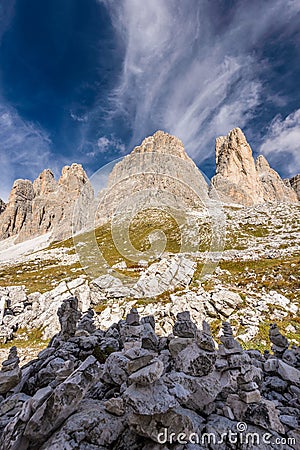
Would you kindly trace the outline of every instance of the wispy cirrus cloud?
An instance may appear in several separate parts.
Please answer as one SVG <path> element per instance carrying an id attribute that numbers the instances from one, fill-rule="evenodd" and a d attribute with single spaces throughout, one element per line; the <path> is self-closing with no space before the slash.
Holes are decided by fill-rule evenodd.
<path id="1" fill-rule="evenodd" d="M 1 165 L 0 188 L 0 198 L 7 202 L 11 187 L 15 179 L 20 177 L 21 172 L 23 178 L 33 179 L 46 167 L 50 166 L 57 172 L 57 158 L 53 159 L 51 154 L 50 147 L 51 141 L 47 133 L 36 124 L 24 120 L 18 113 L 14 107 L 10 105 L 2 98 L 0 93 L 0 159 Z M 14 12 L 15 4 L 15 0 L 2 0 L 0 7 L 0 43 L 5 33 L 9 28 Z"/>
<path id="2" fill-rule="evenodd" d="M 245 126 L 254 115 L 256 109 L 268 95 L 268 88 L 260 75 L 269 70 L 269 62 L 259 55 L 259 49 L 270 34 L 275 33 L 283 38 L 288 33 L 296 33 L 299 21 L 300 3 L 294 0 L 284 0 L 244 2 L 237 2 L 231 7 L 225 2 L 208 2 L 200 0 L 188 0 L 182 3 L 175 0 L 144 0 L 141 7 L 141 0 L 98 0 L 106 5 L 116 31 L 123 43 L 124 49 L 123 67 L 119 82 L 112 95 L 111 116 L 126 115 L 132 130 L 131 147 L 154 129 L 161 128 L 179 136 L 184 142 L 188 152 L 200 162 L 213 152 L 212 143 L 216 135 L 226 133 L 234 126 Z"/>
<path id="3" fill-rule="evenodd" d="M 276 116 L 271 123 L 267 132 L 267 134 L 260 148 L 260 152 L 268 157 L 271 163 L 277 164 L 281 161 L 285 161 L 281 166 L 285 176 L 291 176 L 296 174 L 294 173 L 300 173 L 300 108 L 286 117 Z"/>
<path id="4" fill-rule="evenodd" d="M 40 171 L 49 166 L 55 170 L 56 166 L 51 156 L 50 146 L 51 142 L 49 136 L 35 124 L 24 121 L 14 109 L 3 103 L 0 106 L 0 144 L 1 166 L 0 189 L 0 197 L 7 200 L 11 186 L 17 174 L 22 173 L 22 177 L 32 179 L 36 177 Z"/>

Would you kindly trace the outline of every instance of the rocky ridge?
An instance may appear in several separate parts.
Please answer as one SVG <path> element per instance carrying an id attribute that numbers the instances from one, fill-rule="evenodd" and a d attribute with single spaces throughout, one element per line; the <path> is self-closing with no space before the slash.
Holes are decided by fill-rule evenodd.
<path id="1" fill-rule="evenodd" d="M 118 164 L 113 169 L 108 181 L 108 186 L 100 191 L 95 200 L 93 189 L 81 165 L 75 164 L 63 168 L 61 178 L 56 181 L 51 170 L 45 169 L 33 183 L 28 180 L 16 180 L 13 186 L 7 206 L 2 202 L 0 206 L 0 240 L 6 239 L 12 236 L 16 236 L 15 242 L 20 242 L 45 233 L 51 232 L 50 241 L 59 241 L 72 235 L 72 227 L 77 232 L 100 223 L 109 221 L 114 213 L 125 216 L 127 212 L 137 211 L 147 204 L 151 207 L 164 207 L 172 211 L 186 209 L 192 207 L 203 207 L 203 203 L 208 200 L 208 187 L 206 182 L 193 161 L 188 156 L 181 141 L 177 138 L 161 131 L 157 131 L 154 135 L 147 138 Z M 75 216 L 76 223 L 71 222 Z M 127 197 L 130 191 L 132 196 Z"/>
<path id="2" fill-rule="evenodd" d="M 92 202 L 93 198 L 93 189 L 89 182 L 88 178 L 81 165 L 77 164 L 63 167 L 60 179 L 56 181 L 52 172 L 48 169 L 44 170 L 33 183 L 28 180 L 16 180 L 11 191 L 7 205 L 3 209 L 3 202 L 0 207 L 2 210 L 0 217 L 0 240 L 8 238 L 12 236 L 16 236 L 16 242 L 20 242 L 36 236 L 51 232 L 52 236 L 51 240 L 61 240 L 69 236 L 72 232 L 72 225 L 73 209 L 76 201 L 84 188 L 84 203 L 88 204 Z M 84 207 L 78 211 L 79 216 L 77 220 L 80 220 L 80 215 L 84 215 L 86 211 Z"/>
<path id="3" fill-rule="evenodd" d="M 72 235 L 72 218 L 76 202 L 76 221 L 74 225 L 77 232 L 88 226 L 94 227 L 94 217 L 97 223 L 110 220 L 113 214 L 124 216 L 128 213 L 136 212 L 148 204 L 149 208 L 160 206 L 172 211 L 197 208 L 202 209 L 209 201 L 209 193 L 212 198 L 219 198 L 226 203 L 235 203 L 247 206 L 268 202 L 298 202 L 299 192 L 299 174 L 286 183 L 281 179 L 277 172 L 273 170 L 263 156 L 259 156 L 255 164 L 252 154 L 252 150 L 240 128 L 234 128 L 228 135 L 216 138 L 216 173 L 211 182 L 210 193 L 206 181 L 192 160 L 186 153 L 182 142 L 177 138 L 162 131 L 157 131 L 154 135 L 147 138 L 120 162 L 115 165 L 109 177 L 107 188 L 101 190 L 95 201 L 93 189 L 81 165 L 75 164 L 63 168 L 61 177 L 57 182 L 50 169 L 44 170 L 34 182 L 27 180 L 15 180 L 7 205 L 0 200 L 0 241 L 16 235 L 16 243 L 50 232 L 52 240 L 61 240 Z"/>
<path id="4" fill-rule="evenodd" d="M 267 450 L 276 438 L 276 449 L 296 450 L 300 437 L 299 428 L 300 358 L 299 347 L 290 347 L 288 341 L 273 323 L 268 333 L 272 344 L 272 352 L 244 351 L 234 337 L 229 322 L 224 322 L 218 348 L 212 337 L 209 325 L 203 321 L 201 329 L 192 321 L 188 312 L 178 313 L 171 335 L 159 337 L 155 332 L 155 322 L 152 316 L 140 318 L 136 309 L 132 309 L 123 320 L 116 322 L 105 332 L 93 324 L 93 312 L 89 311 L 82 316 L 77 309 L 77 298 L 71 297 L 64 301 L 58 312 L 60 331 L 35 359 L 19 370 L 16 349 L 12 348 L 0 372 L 0 426 L 1 430 L 0 445 L 3 450 L 21 449 L 42 450 L 92 449 L 179 450 L 208 449 L 212 450 L 225 448 L 220 436 L 225 433 L 227 450 L 236 449 L 236 442 L 229 439 L 229 433 L 238 433 L 240 450 L 247 450 L 260 439 L 259 448 Z M 251 436 L 250 447 L 245 438 L 246 431 Z"/>
<path id="5" fill-rule="evenodd" d="M 222 201 L 229 203 L 236 203 L 247 206 L 255 205 L 260 203 L 269 202 L 298 202 L 297 196 L 292 188 L 286 185 L 277 172 L 270 167 L 264 156 L 260 155 L 255 162 L 252 154 L 252 150 L 246 139 L 241 129 L 235 128 L 229 132 L 227 136 L 223 136 L 216 139 L 216 174 L 212 179 L 212 184 L 217 191 Z"/>
<path id="6" fill-rule="evenodd" d="M 157 131 L 154 135 L 144 139 L 140 146 L 135 147 L 132 152 L 115 165 L 110 174 L 108 180 L 107 188 L 99 192 L 98 201 L 97 222 L 110 219 L 113 215 L 118 216 L 120 220 L 128 214 L 138 213 L 139 210 L 145 209 L 145 204 L 149 208 L 158 208 L 173 212 L 195 208 L 202 209 L 208 201 L 208 184 L 194 162 L 187 154 L 181 141 L 177 138 L 162 131 Z"/>

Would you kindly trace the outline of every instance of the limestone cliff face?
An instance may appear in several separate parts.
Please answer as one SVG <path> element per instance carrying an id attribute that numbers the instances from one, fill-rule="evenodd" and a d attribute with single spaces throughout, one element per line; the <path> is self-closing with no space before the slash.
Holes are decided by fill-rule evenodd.
<path id="1" fill-rule="evenodd" d="M 300 202 L 300 174 L 297 175 L 289 180 L 289 182 L 291 186 L 296 193 L 298 199 Z"/>
<path id="2" fill-rule="evenodd" d="M 212 184 L 216 189 L 222 201 L 229 201 L 249 206 L 263 201 L 263 192 L 256 169 L 254 160 L 252 155 L 252 151 L 241 129 L 235 127 L 227 136 L 223 136 L 216 139 L 216 174 L 212 180 Z"/>
<path id="3" fill-rule="evenodd" d="M 235 128 L 229 132 L 228 136 L 223 136 L 216 139 L 216 174 L 212 179 L 212 184 L 216 189 L 221 200 L 228 203 L 238 203 L 242 205 L 249 206 L 265 202 L 297 202 L 297 198 L 292 189 L 285 184 L 277 172 L 270 167 L 267 161 L 263 156 L 259 156 L 255 164 L 251 148 L 247 141 L 245 136 L 240 128 Z"/>
<path id="4" fill-rule="evenodd" d="M 49 169 L 45 169 L 38 177 L 34 182 L 33 184 L 35 193 L 35 196 L 40 196 L 47 195 L 51 192 L 54 192 L 57 188 L 57 183 L 51 170 Z"/>
<path id="5" fill-rule="evenodd" d="M 203 207 L 209 200 L 207 183 L 195 164 L 185 151 L 183 143 L 177 138 L 162 131 L 157 131 L 154 135 L 147 138 L 120 162 L 115 165 L 109 177 L 107 189 L 102 190 L 95 202 L 93 189 L 83 168 L 79 164 L 63 167 L 60 179 L 56 181 L 50 169 L 44 170 L 34 182 L 27 180 L 15 180 L 7 205 L 0 199 L 0 241 L 15 235 L 17 243 L 51 231 L 52 240 L 60 240 L 71 236 L 74 216 L 76 220 L 75 230 L 79 231 L 86 226 L 93 227 L 95 223 L 108 220 L 115 214 L 124 214 L 136 212 L 147 207 L 173 209 L 176 213 L 186 209 Z M 265 202 L 297 202 L 300 197 L 300 174 L 285 183 L 262 155 L 254 162 L 251 148 L 240 128 L 234 128 L 228 135 L 216 138 L 216 173 L 211 182 L 221 201 L 249 206 Z M 211 196 L 215 198 L 215 192 L 211 189 Z M 77 208 L 73 217 L 75 203 Z"/>
<path id="6" fill-rule="evenodd" d="M 24 227 L 26 221 L 30 220 L 32 209 L 32 201 L 34 197 L 34 191 L 32 182 L 28 180 L 23 180 L 19 179 L 14 182 L 6 208 L 0 217 L 0 235 L 2 240 L 15 234 Z"/>
<path id="7" fill-rule="evenodd" d="M 94 192 L 91 184 L 84 170 L 80 164 L 75 163 L 70 166 L 65 166 L 62 170 L 62 175 L 58 182 L 58 187 L 57 191 L 60 197 L 57 219 L 52 234 L 52 239 L 58 241 L 70 235 L 72 228 L 73 221 L 84 226 L 87 212 L 94 199 Z M 73 217 L 75 203 L 80 196 L 80 200 L 76 204 L 76 217 Z"/>
<path id="8" fill-rule="evenodd" d="M 130 211 L 147 206 L 164 206 L 180 210 L 185 207 L 200 207 L 208 200 L 208 185 L 196 165 L 186 153 L 182 142 L 177 138 L 162 131 L 157 131 L 154 135 L 147 138 L 120 162 L 115 165 L 109 177 L 108 186 L 102 200 L 101 211 L 97 213 L 100 219 L 105 211 L 110 218 L 114 211 Z"/>
<path id="9" fill-rule="evenodd" d="M 265 202 L 289 202 L 293 203 L 298 201 L 297 196 L 295 192 L 291 188 L 286 185 L 277 172 L 270 167 L 268 162 L 264 156 L 260 155 L 257 159 L 256 163 L 256 167 L 263 190 L 263 197 Z"/>
<path id="10" fill-rule="evenodd" d="M 44 170 L 34 182 L 27 180 L 18 180 L 15 182 L 6 208 L 0 217 L 0 239 L 4 239 L 15 235 L 17 236 L 16 243 L 48 232 L 52 232 L 52 240 L 59 240 L 71 235 L 72 218 L 74 205 L 82 189 L 85 188 L 86 198 L 87 203 L 92 201 L 93 197 L 93 190 L 89 182 L 88 178 L 81 165 L 77 164 L 73 164 L 63 168 L 61 177 L 57 183 L 52 172 L 48 169 Z M 79 215 L 86 212 L 82 209 L 77 211 Z"/>

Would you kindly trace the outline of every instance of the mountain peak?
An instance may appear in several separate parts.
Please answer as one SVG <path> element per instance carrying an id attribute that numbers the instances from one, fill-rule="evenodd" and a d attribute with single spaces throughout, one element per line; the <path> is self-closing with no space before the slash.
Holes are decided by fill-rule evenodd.
<path id="1" fill-rule="evenodd" d="M 34 182 L 33 185 L 35 193 L 36 196 L 47 194 L 50 192 L 54 191 L 57 187 L 57 183 L 54 176 L 53 172 L 49 169 L 44 169 Z"/>
<path id="2" fill-rule="evenodd" d="M 264 156 L 260 155 L 255 162 L 253 156 L 252 150 L 244 134 L 240 128 L 235 128 L 229 132 L 227 136 L 222 136 L 216 139 L 216 174 L 212 179 L 212 184 L 216 189 L 224 202 L 231 202 L 238 203 L 249 206 L 265 202 L 297 202 L 296 195 L 292 188 L 286 186 L 278 173 L 272 169 Z"/>
<path id="3" fill-rule="evenodd" d="M 52 172 L 50 169 L 44 169 L 33 183 L 29 180 L 24 180 L 20 179 L 15 181 L 10 194 L 8 204 L 0 204 L 0 240 L 13 236 L 17 236 L 16 243 L 45 233 L 52 232 L 52 238 L 62 239 L 69 236 L 71 232 L 73 208 L 82 190 L 86 186 L 85 194 L 89 203 L 93 198 L 93 189 L 84 170 L 80 164 L 73 164 L 70 166 L 65 166 L 62 170 L 62 175 L 57 183 Z M 81 215 L 86 211 L 80 211 Z"/>
<path id="4" fill-rule="evenodd" d="M 266 170 L 270 169 L 270 167 L 269 163 L 266 158 L 262 155 L 259 155 L 256 160 L 256 166 L 257 170 L 261 170 L 265 169 Z"/>
<path id="5" fill-rule="evenodd" d="M 142 153 L 155 152 L 169 154 L 183 159 L 188 160 L 189 158 L 185 151 L 183 143 L 180 139 L 164 131 L 158 130 L 151 136 L 145 138 L 140 145 L 135 147 L 131 153 L 133 154 L 138 153 Z"/>

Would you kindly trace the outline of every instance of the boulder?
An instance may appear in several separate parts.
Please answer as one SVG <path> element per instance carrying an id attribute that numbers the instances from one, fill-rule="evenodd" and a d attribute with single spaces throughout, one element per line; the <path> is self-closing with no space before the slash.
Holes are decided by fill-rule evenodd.
<path id="1" fill-rule="evenodd" d="M 126 416 L 119 416 L 106 411 L 103 404 L 97 400 L 89 399 L 84 399 L 81 403 L 74 414 L 71 415 L 64 423 L 59 430 L 55 431 L 51 437 L 41 446 L 41 450 L 60 450 L 75 449 L 80 447 L 91 450 L 111 448 L 116 441 L 124 432 L 127 420 Z"/>
<path id="2" fill-rule="evenodd" d="M 180 287 L 187 287 L 192 279 L 196 266 L 195 262 L 192 261 L 186 257 L 181 255 L 176 255 L 171 258 L 162 258 L 159 262 L 151 264 L 149 268 L 144 272 L 142 274 L 139 279 L 133 287 L 131 291 L 132 295 L 136 298 L 149 297 L 154 297 L 159 295 L 166 291 L 170 291 L 171 292 Z"/>
<path id="3" fill-rule="evenodd" d="M 181 405 L 190 409 L 199 411 L 203 410 L 214 401 L 223 388 L 220 382 L 220 377 L 215 371 L 205 376 L 199 377 L 195 377 L 179 372 L 172 371 L 163 378 L 169 387 L 169 392 L 176 398 Z"/>
<path id="4" fill-rule="evenodd" d="M 162 362 L 158 359 L 154 359 L 149 365 L 138 370 L 131 374 L 128 378 L 129 382 L 135 383 L 139 385 L 144 386 L 151 384 L 158 380 L 160 378 L 164 371 L 164 366 Z"/>
<path id="5" fill-rule="evenodd" d="M 203 419 L 198 415 L 192 411 L 181 407 L 176 408 L 164 414 L 154 414 L 150 416 L 131 415 L 129 419 L 129 425 L 132 430 L 139 435 L 146 437 L 160 444 L 176 444 L 178 436 L 183 436 L 187 439 L 186 443 L 188 443 L 189 436 L 197 434 L 200 435 L 203 425 L 202 426 Z M 151 449 L 155 449 L 154 444 L 151 444 Z"/>
<path id="6" fill-rule="evenodd" d="M 90 356 L 62 383 L 56 387 L 52 394 L 37 410 L 29 420 L 24 431 L 24 436 L 36 446 L 39 443 L 43 443 L 51 434 L 55 430 L 73 413 L 75 412 L 80 402 L 100 374 L 100 365 L 94 357 Z"/>
<path id="7" fill-rule="evenodd" d="M 155 383 L 144 386 L 135 384 L 130 385 L 123 394 L 126 404 L 132 407 L 134 411 L 138 414 L 150 416 L 154 414 L 159 414 L 164 413 L 178 405 L 178 403 L 173 395 L 170 395 L 167 388 L 161 379 L 155 382 Z"/>
<path id="8" fill-rule="evenodd" d="M 203 376 L 208 374 L 213 370 L 216 359 L 216 352 L 207 352 L 197 346 L 196 342 L 182 349 L 178 354 L 175 360 L 175 364 L 176 370 L 181 371 L 189 375 L 198 376 Z"/>

